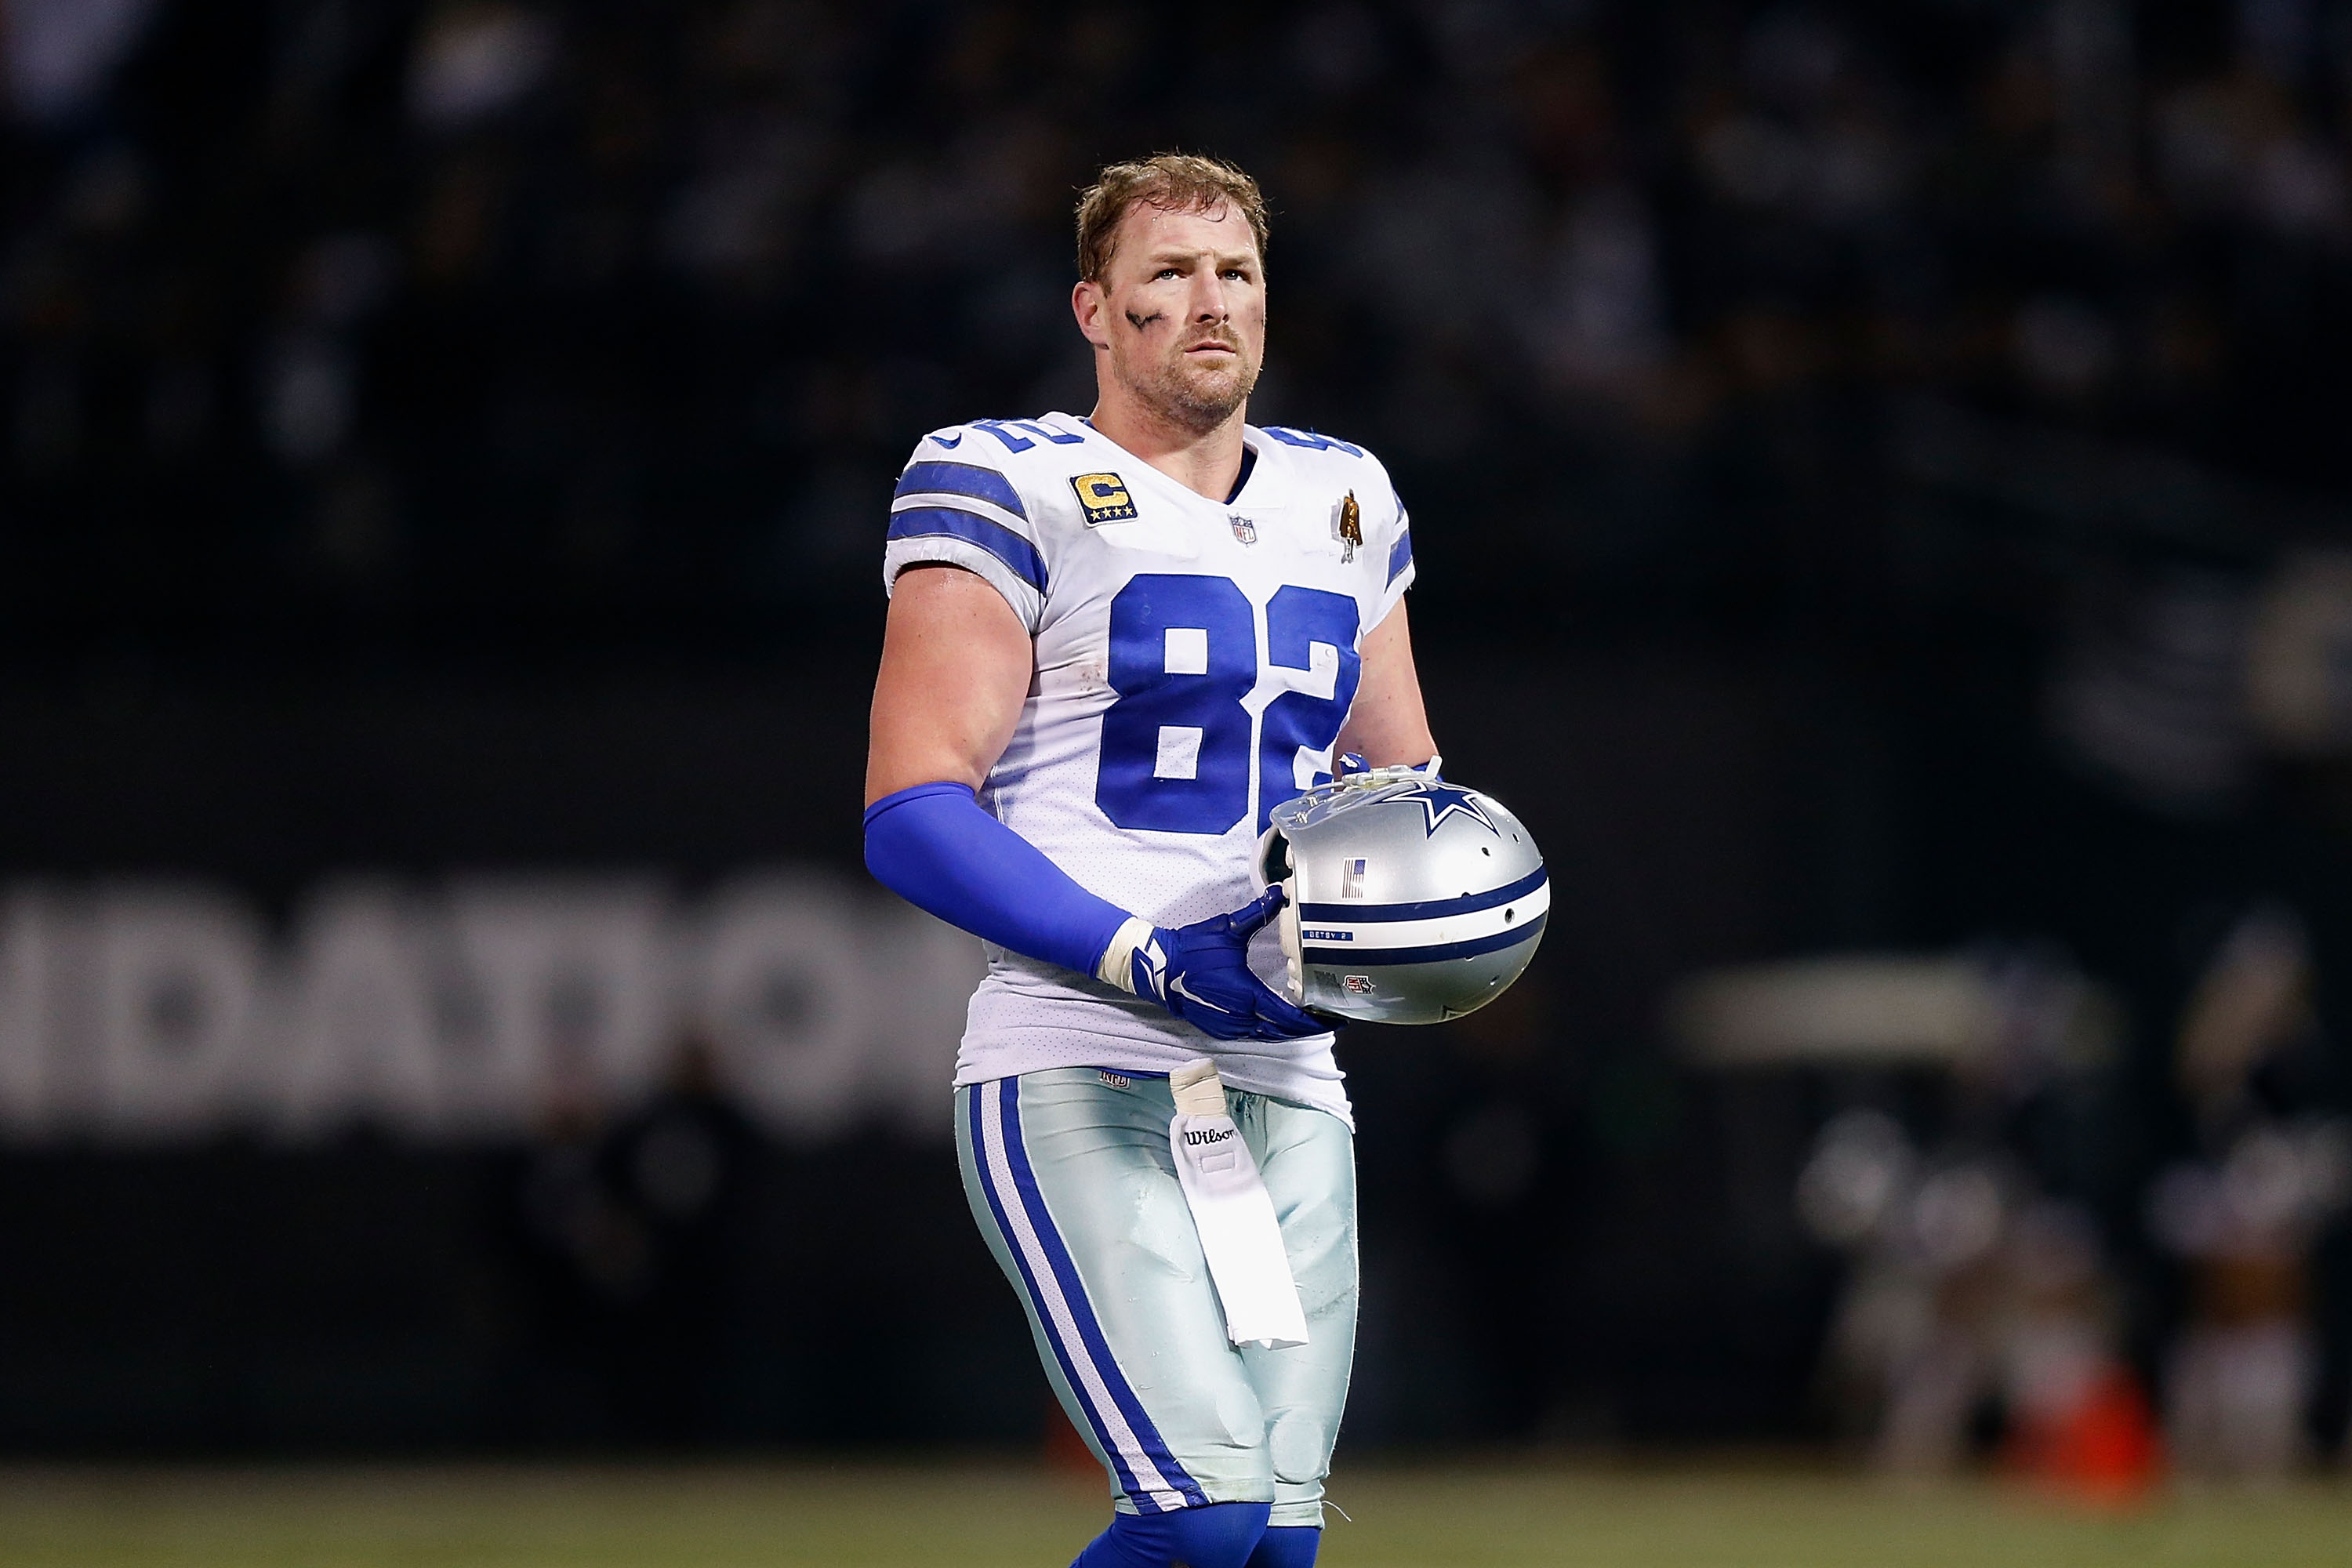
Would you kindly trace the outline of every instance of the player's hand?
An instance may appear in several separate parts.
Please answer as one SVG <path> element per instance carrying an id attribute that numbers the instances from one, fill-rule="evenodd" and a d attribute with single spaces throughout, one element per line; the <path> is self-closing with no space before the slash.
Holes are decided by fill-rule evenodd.
<path id="1" fill-rule="evenodd" d="M 1277 887 L 1240 910 L 1180 928 L 1154 928 L 1151 941 L 1136 948 L 1131 960 L 1135 994 L 1159 1002 L 1173 1015 L 1220 1040 L 1297 1038 L 1327 1032 L 1328 1028 L 1269 989 L 1247 966 L 1248 939 L 1273 919 L 1286 900 Z"/>

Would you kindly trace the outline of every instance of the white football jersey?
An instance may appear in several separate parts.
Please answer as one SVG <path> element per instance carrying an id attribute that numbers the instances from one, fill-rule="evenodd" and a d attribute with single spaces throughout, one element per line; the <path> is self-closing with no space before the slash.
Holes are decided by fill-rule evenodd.
<path id="1" fill-rule="evenodd" d="M 981 793 L 981 804 L 1091 891 L 1155 925 L 1177 927 L 1239 907 L 1260 893 L 1251 865 L 1269 809 L 1329 776 L 1334 745 L 1359 685 L 1360 640 L 1392 609 L 1414 577 L 1408 520 L 1382 466 L 1361 447 L 1304 431 L 1248 426 L 1243 482 L 1228 501 L 1201 497 L 1066 413 L 1024 421 L 980 420 L 925 437 L 898 481 L 886 552 L 885 586 L 913 563 L 952 563 L 994 584 L 1033 635 L 1035 671 L 1016 731 Z M 1293 1042 L 1216 1042 L 1156 1006 L 1071 971 L 991 946 L 959 1057 L 959 1086 L 1048 1068 L 1087 1066 L 1155 1074 L 1213 1054 L 1227 1084 L 1349 1115 L 1328 1034 Z M 1280 968 L 1256 954 L 1262 976 Z"/>

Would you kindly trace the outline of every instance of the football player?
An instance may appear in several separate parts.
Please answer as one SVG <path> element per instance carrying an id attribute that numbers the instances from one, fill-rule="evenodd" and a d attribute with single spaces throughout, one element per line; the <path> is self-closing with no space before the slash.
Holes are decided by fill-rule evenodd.
<path id="1" fill-rule="evenodd" d="M 1076 327 L 1094 353 L 1098 397 L 1091 415 L 978 420 L 924 437 L 898 481 L 886 547 L 888 622 L 873 708 L 865 818 L 866 864 L 887 887 L 983 940 L 989 970 L 971 1001 L 955 1081 L 958 1152 L 973 1215 L 1024 1305 L 1048 1379 L 1112 1479 L 1112 1524 L 1077 1557 L 1077 1568 L 1302 1568 L 1318 1551 L 1325 1477 L 1350 1374 L 1357 1292 L 1351 1114 L 1327 1028 L 1269 988 L 1250 966 L 1249 942 L 1278 912 L 1280 891 L 1261 892 L 1252 858 L 1271 808 L 1328 777 L 1341 752 L 1381 765 L 1433 760 L 1402 598 L 1415 574 L 1407 516 L 1381 465 L 1360 447 L 1303 430 L 1244 423 L 1265 340 L 1267 215 L 1256 184 L 1235 167 L 1198 156 L 1166 155 L 1106 168 L 1077 206 Z M 1171 1149 L 1171 1070 L 1210 1057 L 1272 1205 L 1307 1326 L 1305 1343 L 1233 1342 Z"/>

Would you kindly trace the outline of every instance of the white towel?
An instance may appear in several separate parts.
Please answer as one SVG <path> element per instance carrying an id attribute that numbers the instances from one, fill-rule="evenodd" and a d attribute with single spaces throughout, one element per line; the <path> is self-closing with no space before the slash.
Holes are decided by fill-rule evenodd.
<path id="1" fill-rule="evenodd" d="M 1226 1109 L 1223 1086 L 1213 1059 L 1196 1058 L 1170 1074 L 1176 1111 L 1170 1128 L 1176 1167 L 1224 1315 L 1230 1342 L 1281 1348 L 1307 1343 L 1308 1334 L 1272 1204 L 1255 1161 Z"/>

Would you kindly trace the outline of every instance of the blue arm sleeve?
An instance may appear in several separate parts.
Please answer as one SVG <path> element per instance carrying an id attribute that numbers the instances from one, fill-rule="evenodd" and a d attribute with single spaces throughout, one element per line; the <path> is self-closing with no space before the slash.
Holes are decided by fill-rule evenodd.
<path id="1" fill-rule="evenodd" d="M 876 801 L 865 813 L 865 862 L 877 879 L 920 909 L 1004 948 L 1092 976 L 1113 937 L 1129 917 L 1127 912 L 1082 888 L 1042 852 L 981 807 L 970 787 L 940 781 L 915 786 Z"/>

